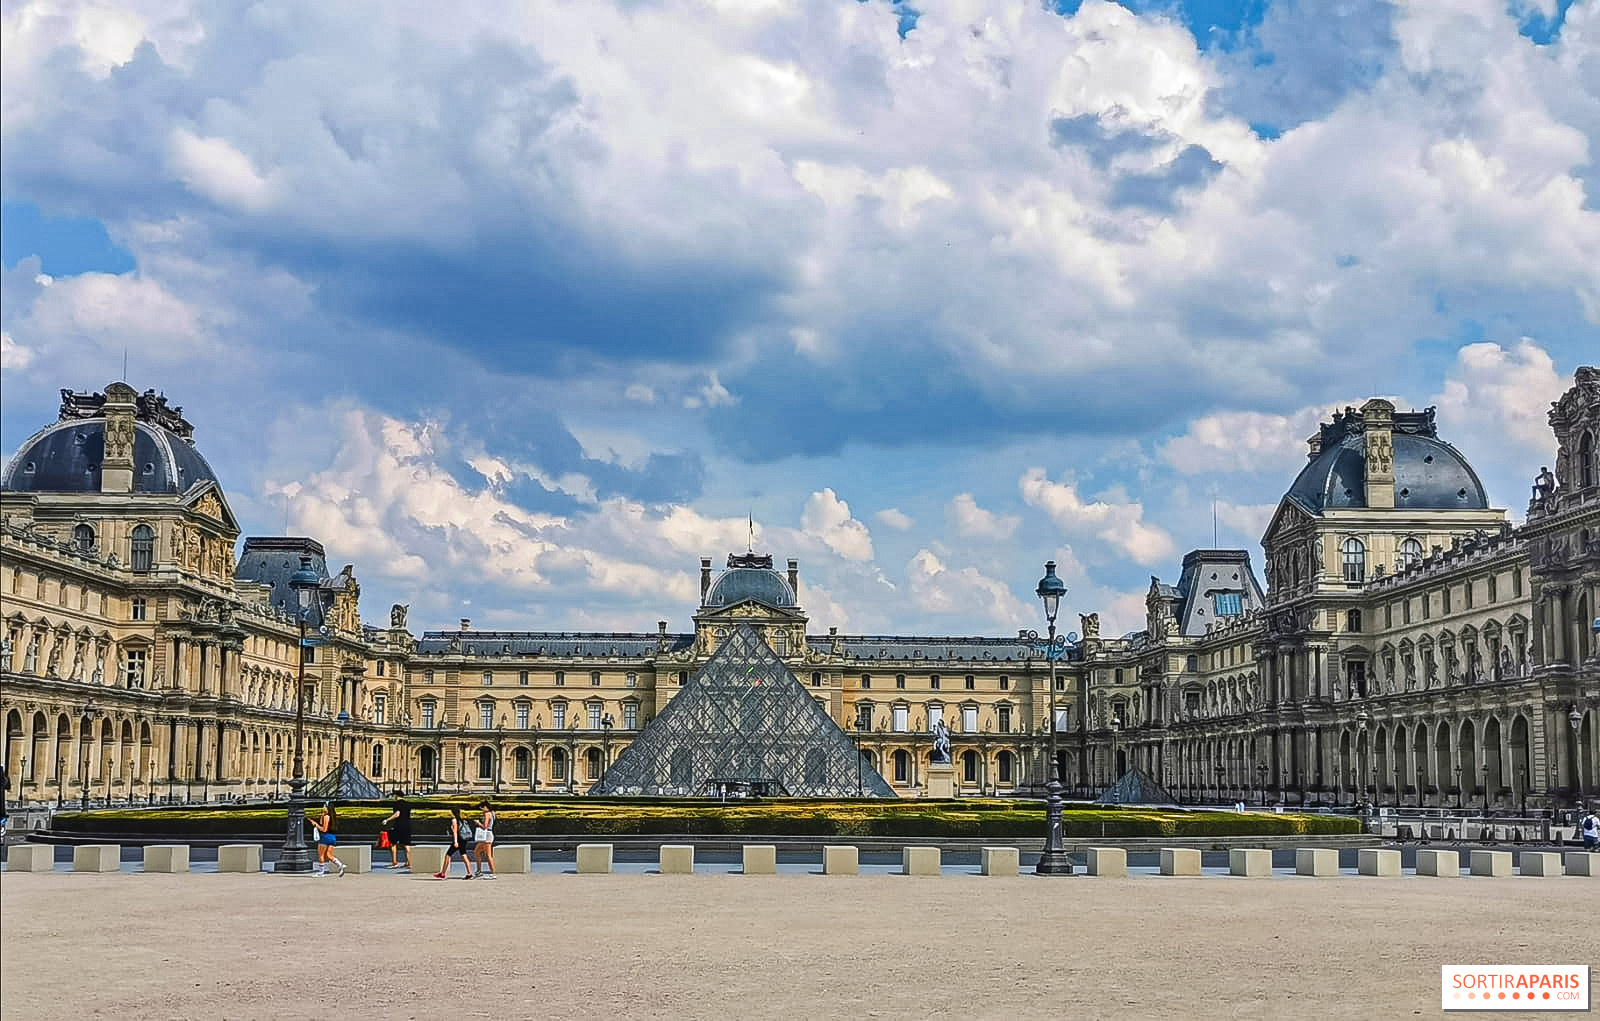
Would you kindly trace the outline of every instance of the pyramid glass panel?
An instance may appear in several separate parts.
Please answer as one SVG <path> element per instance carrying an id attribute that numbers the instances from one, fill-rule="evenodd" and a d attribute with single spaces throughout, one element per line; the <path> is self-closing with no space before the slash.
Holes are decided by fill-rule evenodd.
<path id="1" fill-rule="evenodd" d="M 714 654 L 644 729 L 591 790 L 592 794 L 712 797 L 733 793 L 814 797 L 896 797 L 891 787 L 750 625 L 739 625 L 722 642 Z"/>
<path id="2" fill-rule="evenodd" d="M 306 798 L 330 800 L 376 800 L 384 798 L 382 791 L 355 766 L 349 762 L 343 762 L 324 777 L 307 786 Z"/>
<path id="3" fill-rule="evenodd" d="M 1153 805 L 1176 806 L 1176 801 L 1169 792 L 1145 772 L 1136 768 L 1128 771 L 1096 800 L 1096 804 Z"/>

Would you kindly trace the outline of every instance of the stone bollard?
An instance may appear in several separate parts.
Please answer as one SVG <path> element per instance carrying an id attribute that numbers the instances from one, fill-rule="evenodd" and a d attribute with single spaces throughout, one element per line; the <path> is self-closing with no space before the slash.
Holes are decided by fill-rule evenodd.
<path id="1" fill-rule="evenodd" d="M 1600 877 L 1600 852 L 1569 851 L 1564 854 L 1565 872 L 1567 876 L 1589 877 L 1593 878 Z"/>
<path id="2" fill-rule="evenodd" d="M 822 849 L 822 875 L 861 875 L 861 851 L 844 843 L 830 843 Z"/>
<path id="3" fill-rule="evenodd" d="M 1092 876 L 1125 878 L 1127 875 L 1126 850 L 1123 848 L 1089 847 L 1087 873 Z"/>
<path id="4" fill-rule="evenodd" d="M 218 872 L 223 873 L 252 873 L 261 871 L 262 844 L 233 844 L 220 846 L 218 850 Z"/>
<path id="5" fill-rule="evenodd" d="M 742 852 L 743 875 L 775 875 L 777 871 L 776 845 L 743 845 Z"/>
<path id="6" fill-rule="evenodd" d="M 859 852 L 857 847 L 845 845 L 826 845 L 823 849 L 823 875 L 859 875 Z"/>
<path id="7" fill-rule="evenodd" d="M 6 862 L 8 870 L 14 872 L 53 872 L 56 848 L 52 845 L 26 843 L 12 845 L 8 850 Z"/>
<path id="8" fill-rule="evenodd" d="M 73 871 L 99 873 L 117 872 L 120 867 L 121 845 L 107 844 L 92 844 L 75 846 L 73 856 Z"/>
<path id="9" fill-rule="evenodd" d="M 333 857 L 346 866 L 347 871 L 356 874 L 370 873 L 372 869 L 372 844 L 362 843 L 336 844 L 333 849 Z"/>
<path id="10" fill-rule="evenodd" d="M 1460 857 L 1458 852 L 1453 850 L 1423 849 L 1417 852 L 1416 871 L 1417 876 L 1450 877 L 1458 877 L 1460 873 Z"/>
<path id="11" fill-rule="evenodd" d="M 1510 851 L 1472 850 L 1469 856 L 1469 871 L 1472 876 L 1505 877 L 1513 875 L 1513 866 L 1512 855 Z"/>
<path id="12" fill-rule="evenodd" d="M 1398 850 L 1375 848 L 1362 848 L 1358 854 L 1358 873 L 1364 876 L 1397 877 L 1401 874 L 1401 855 Z"/>
<path id="13" fill-rule="evenodd" d="M 1520 872 L 1521 876 L 1544 877 L 1555 877 L 1563 874 L 1560 852 L 1537 852 L 1525 851 L 1520 854 Z"/>
<path id="14" fill-rule="evenodd" d="M 695 870 L 695 849 L 693 845 L 661 845 L 659 852 L 659 871 L 663 874 L 693 874 Z"/>
<path id="15" fill-rule="evenodd" d="M 987 876 L 1018 876 L 1020 872 L 1020 851 L 1014 847 L 991 847 L 981 847 L 980 870 L 981 874 Z"/>
<path id="16" fill-rule="evenodd" d="M 436 874 L 443 871 L 448 845 L 430 844 L 411 846 L 411 853 L 412 870 L 414 874 Z"/>
<path id="17" fill-rule="evenodd" d="M 503 844 L 495 843 L 494 848 L 495 873 L 500 874 L 528 874 L 531 870 L 531 849 L 529 844 Z"/>
<path id="18" fill-rule="evenodd" d="M 184 873 L 190 871 L 190 849 L 188 845 L 146 845 L 143 854 L 144 872 L 149 873 Z"/>
<path id="19" fill-rule="evenodd" d="M 937 876 L 941 874 L 942 862 L 942 849 L 935 847 L 918 846 L 920 847 L 902 847 L 902 874 L 910 876 Z"/>
<path id="20" fill-rule="evenodd" d="M 1330 848 L 1301 848 L 1296 850 L 1296 873 L 1301 876 L 1324 877 L 1339 876 L 1338 850 Z"/>
<path id="21" fill-rule="evenodd" d="M 579 874 L 608 874 L 613 871 L 614 849 L 613 844 L 579 844 L 576 853 L 576 869 Z"/>
<path id="22" fill-rule="evenodd" d="M 1199 850 L 1188 848 L 1165 848 L 1160 850 L 1160 874 L 1164 876 L 1199 876 L 1201 872 L 1201 855 Z"/>
<path id="23" fill-rule="evenodd" d="M 1229 852 L 1229 872 L 1231 876 L 1250 878 L 1270 878 L 1272 874 L 1272 851 L 1265 849 L 1232 848 Z"/>

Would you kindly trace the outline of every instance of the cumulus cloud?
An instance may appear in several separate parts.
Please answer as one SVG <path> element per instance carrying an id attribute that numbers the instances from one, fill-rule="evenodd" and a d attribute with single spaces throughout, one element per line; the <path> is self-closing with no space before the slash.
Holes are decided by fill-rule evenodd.
<path id="1" fill-rule="evenodd" d="M 34 359 L 34 352 L 27 347 L 15 341 L 9 332 L 0 331 L 0 367 L 9 370 L 19 371 L 28 367 Z"/>
<path id="2" fill-rule="evenodd" d="M 923 548 L 917 552 L 907 566 L 908 594 L 918 608 L 930 613 L 984 619 L 996 627 L 1009 630 L 1028 618 L 1028 608 L 1014 596 L 1005 584 L 972 567 L 950 568 L 932 551 Z"/>
<path id="3" fill-rule="evenodd" d="M 1043 468 L 1029 468 L 1018 483 L 1024 502 L 1045 512 L 1061 531 L 1069 535 L 1092 535 L 1141 564 L 1158 564 L 1173 556 L 1174 543 L 1166 532 L 1143 521 L 1144 509 L 1140 503 L 1123 499 L 1085 500 L 1079 493 L 1075 483 L 1050 481 Z"/>
<path id="4" fill-rule="evenodd" d="M 979 507 L 971 493 L 961 493 L 952 499 L 946 509 L 947 517 L 960 536 L 997 540 L 1005 540 L 1012 537 L 1021 523 L 1021 516 L 997 514 Z"/>
<path id="5" fill-rule="evenodd" d="M 875 516 L 879 522 L 894 530 L 903 532 L 910 530 L 916 522 L 911 517 L 898 509 L 891 507 L 878 511 Z"/>
<path id="6" fill-rule="evenodd" d="M 818 538 L 831 550 L 849 560 L 870 561 L 873 556 L 870 534 L 865 524 L 852 517 L 847 503 L 839 498 L 830 487 L 811 494 L 806 503 L 802 514 L 801 525 L 805 532 Z"/>

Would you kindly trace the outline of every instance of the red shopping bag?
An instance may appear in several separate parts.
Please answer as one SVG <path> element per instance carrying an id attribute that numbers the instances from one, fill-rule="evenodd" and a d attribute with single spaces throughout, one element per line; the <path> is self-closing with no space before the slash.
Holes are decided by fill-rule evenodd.
<path id="1" fill-rule="evenodd" d="M 390 836 L 387 830 L 381 830 L 378 842 L 378 849 L 386 849 L 390 848 L 391 844 Z"/>

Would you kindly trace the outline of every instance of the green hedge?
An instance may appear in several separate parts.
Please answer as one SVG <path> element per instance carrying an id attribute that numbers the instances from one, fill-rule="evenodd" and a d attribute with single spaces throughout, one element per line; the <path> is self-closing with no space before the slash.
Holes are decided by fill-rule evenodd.
<path id="1" fill-rule="evenodd" d="M 497 836 L 690 834 L 731 835 L 962 837 L 1035 837 L 1044 829 L 1044 808 L 1036 801 L 959 801 L 877 802 L 793 800 L 722 804 L 683 800 L 566 799 L 498 802 Z M 1064 833 L 1069 837 L 1197 837 L 1359 833 L 1359 819 L 1343 816 L 1167 810 L 1127 807 L 1075 806 L 1063 814 Z M 281 806 L 245 805 L 100 811 L 57 815 L 53 826 L 60 831 L 84 834 L 117 834 L 221 839 L 281 833 L 286 813 Z M 449 806 L 456 805 L 470 816 L 478 799 L 413 799 L 413 833 L 424 842 L 448 833 Z M 355 837 L 375 836 L 393 805 L 369 802 L 339 805 L 340 831 Z"/>

